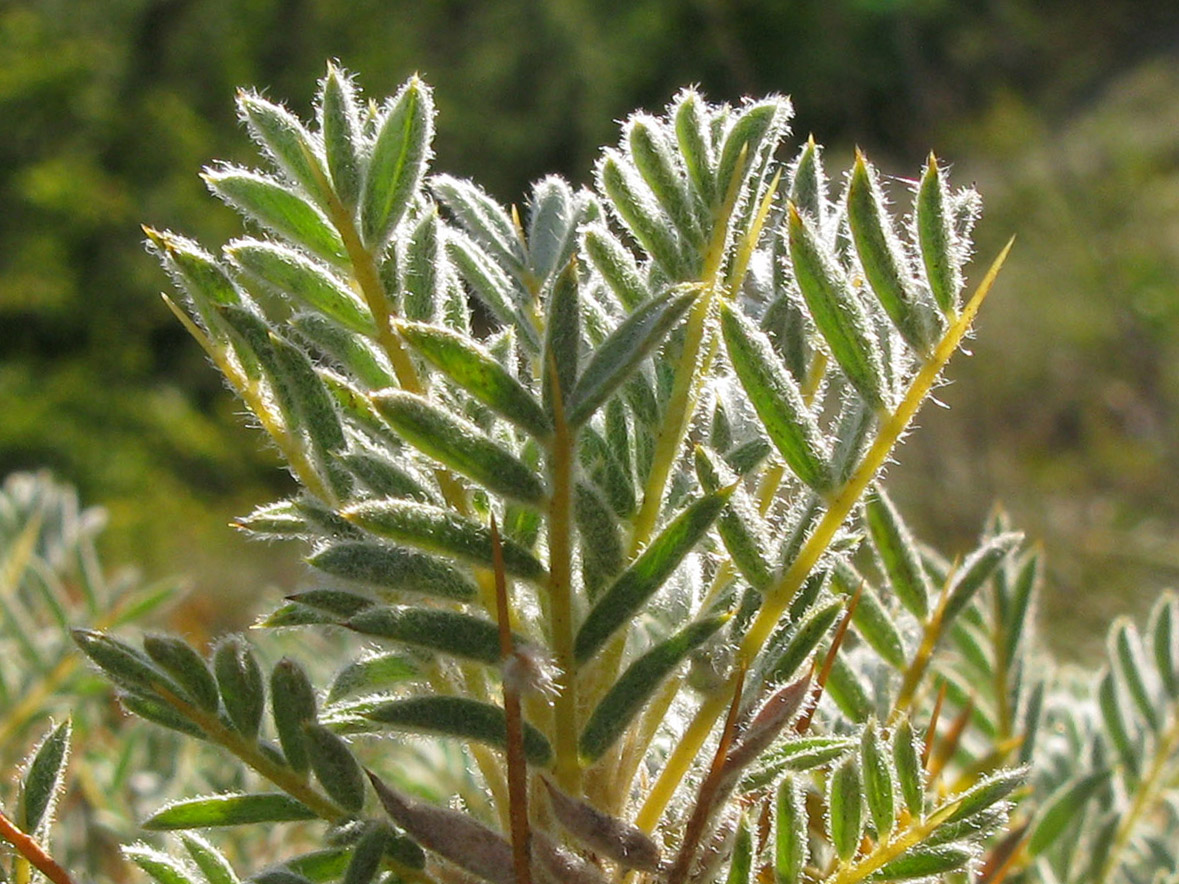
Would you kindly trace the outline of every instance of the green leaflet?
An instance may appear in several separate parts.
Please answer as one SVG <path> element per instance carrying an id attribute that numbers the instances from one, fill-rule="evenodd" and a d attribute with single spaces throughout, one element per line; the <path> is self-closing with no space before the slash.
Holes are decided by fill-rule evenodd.
<path id="1" fill-rule="evenodd" d="M 494 258 L 498 265 L 519 278 L 523 276 L 525 263 L 524 246 L 508 212 L 475 183 L 443 174 L 431 177 L 430 187 L 435 197 L 445 205 L 458 220 L 468 235 Z"/>
<path id="2" fill-rule="evenodd" d="M 530 353 L 537 353 L 541 350 L 540 339 L 535 324 L 522 317 L 515 304 L 520 295 L 520 286 L 510 278 L 505 270 L 491 259 L 479 244 L 457 231 L 451 230 L 446 239 L 447 253 L 457 269 L 472 291 L 502 325 L 514 328 L 519 335 L 521 342 Z"/>
<path id="3" fill-rule="evenodd" d="M 790 177 L 790 201 L 802 211 L 807 213 L 821 227 L 827 218 L 827 180 L 822 166 L 821 150 L 812 137 L 808 138 L 793 166 Z"/>
<path id="4" fill-rule="evenodd" d="M 635 512 L 637 503 L 633 477 L 620 459 L 620 453 L 613 449 L 591 424 L 582 428 L 579 438 L 580 443 L 579 460 L 585 472 L 592 478 L 613 511 L 620 518 L 627 518 Z"/>
<path id="5" fill-rule="evenodd" d="M 677 166 L 676 157 L 660 122 L 650 117 L 639 115 L 629 121 L 623 135 L 635 167 L 684 241 L 697 250 L 703 241 L 703 236 L 686 179 Z"/>
<path id="6" fill-rule="evenodd" d="M 738 828 L 730 861 L 726 884 L 752 884 L 752 878 L 754 855 L 753 840 L 746 817 L 742 814 L 739 821 Z"/>
<path id="7" fill-rule="evenodd" d="M 831 588 L 841 595 L 850 597 L 858 591 L 860 595 L 851 623 L 858 633 L 883 660 L 899 670 L 903 669 L 907 662 L 904 642 L 899 629 L 888 611 L 877 596 L 876 591 L 845 559 L 839 559 L 832 571 Z"/>
<path id="8" fill-rule="evenodd" d="M 761 330 L 765 333 L 774 353 L 778 356 L 794 381 L 800 386 L 805 386 L 810 380 L 810 370 L 813 351 L 812 334 L 802 308 L 790 294 L 783 294 L 768 305 L 760 323 Z M 780 243 L 785 234 L 780 232 L 776 238 L 777 251 L 785 251 L 785 246 Z"/>
<path id="9" fill-rule="evenodd" d="M 838 654 L 831 670 L 826 687 L 826 692 L 846 716 L 858 723 L 864 723 L 874 712 L 873 704 L 856 671 L 847 662 L 843 654 Z"/>
<path id="10" fill-rule="evenodd" d="M 790 738 L 787 742 L 769 751 L 742 781 L 742 791 L 746 792 L 769 785 L 785 772 L 803 772 L 819 767 L 845 754 L 856 745 L 856 741 L 849 737 L 812 736 Z"/>
<path id="11" fill-rule="evenodd" d="M 863 809 L 863 785 L 857 758 L 849 757 L 839 764 L 832 773 L 828 788 L 829 832 L 833 847 L 841 860 L 847 862 L 853 857 L 858 849 L 863 833 L 864 818 Z"/>
<path id="12" fill-rule="evenodd" d="M 489 620 L 458 612 L 423 608 L 378 606 L 361 612 L 347 620 L 344 625 L 358 633 L 390 639 L 422 648 L 490 664 L 497 664 L 501 657 L 497 625 Z"/>
<path id="13" fill-rule="evenodd" d="M 473 740 L 501 748 L 506 748 L 506 718 L 502 708 L 467 698 L 435 695 L 396 700 L 380 704 L 363 713 L 369 720 L 401 729 Z M 543 734 L 525 721 L 524 726 L 524 747 L 527 760 L 534 765 L 547 766 L 552 758 L 552 750 Z"/>
<path id="14" fill-rule="evenodd" d="M 382 823 L 370 823 L 352 851 L 352 855 L 341 884 L 370 884 L 379 873 L 391 834 L 388 826 Z"/>
<path id="15" fill-rule="evenodd" d="M 768 544 L 764 522 L 759 515 L 749 494 L 741 485 L 737 485 L 717 520 L 717 530 L 734 565 L 753 588 L 762 593 L 769 587 L 774 575 L 773 568 L 765 554 Z M 714 452 L 697 445 L 695 452 L 696 474 L 703 488 L 710 492 L 734 483 L 738 477 Z"/>
<path id="16" fill-rule="evenodd" d="M 1104 732 L 1118 756 L 1125 765 L 1131 777 L 1136 779 L 1139 775 L 1141 755 L 1131 734 L 1131 725 L 1128 720 L 1125 700 L 1112 671 L 1107 671 L 1102 677 L 1098 686 L 1097 697 Z"/>
<path id="17" fill-rule="evenodd" d="M 1064 832 L 1093 796 L 1109 782 L 1110 770 L 1101 770 L 1072 780 L 1059 787 L 1040 807 L 1030 831 L 1027 844 L 1028 853 L 1034 857 L 1048 850 Z"/>
<path id="18" fill-rule="evenodd" d="M 268 101 L 255 93 L 242 91 L 238 95 L 238 111 L 256 142 L 266 151 L 286 177 L 301 188 L 321 206 L 326 206 L 328 202 L 325 186 L 327 182 L 325 171 L 320 164 L 320 158 L 313 145 L 313 139 L 298 119 L 284 108 Z"/>
<path id="19" fill-rule="evenodd" d="M 306 311 L 293 317 L 289 323 L 318 350 L 340 364 L 343 369 L 366 388 L 376 389 L 395 385 L 395 377 L 386 359 L 367 339 L 356 335 L 319 313 Z"/>
<path id="20" fill-rule="evenodd" d="M 1110 658 L 1115 661 L 1122 679 L 1141 718 L 1153 732 L 1158 733 L 1162 729 L 1165 709 L 1156 708 L 1152 692 L 1145 681 L 1146 662 L 1144 657 L 1142 643 L 1132 622 L 1124 618 L 1119 618 L 1112 627 L 1111 634 L 1112 643 Z"/>
<path id="21" fill-rule="evenodd" d="M 698 296 L 695 290 L 677 292 L 673 289 L 660 298 L 648 300 L 637 308 L 597 347 L 573 389 L 567 407 L 567 417 L 571 426 L 581 426 L 630 377 L 640 362 L 656 348 L 667 334 L 680 320 Z"/>
<path id="22" fill-rule="evenodd" d="M 817 422 L 804 403 L 796 383 L 775 356 L 767 338 L 737 309 L 727 304 L 721 304 L 721 319 L 724 338 L 729 359 L 761 421 L 762 427 L 793 472 L 807 485 L 821 493 L 829 489 L 832 482 L 824 444 Z"/>
<path id="23" fill-rule="evenodd" d="M 596 224 L 586 228 L 582 235 L 582 249 L 592 265 L 597 270 L 623 306 L 628 310 L 633 310 L 650 297 L 650 292 L 631 253 L 604 224 Z"/>
<path id="24" fill-rule="evenodd" d="M 884 490 L 878 486 L 868 499 L 865 508 L 865 520 L 873 545 L 894 592 L 906 609 L 921 621 L 929 614 L 929 599 L 931 592 L 928 576 L 920 561 L 920 554 L 909 530 Z"/>
<path id="25" fill-rule="evenodd" d="M 1176 635 L 1177 604 L 1175 596 L 1166 592 L 1159 600 L 1151 616 L 1150 632 L 1152 653 L 1159 676 L 1167 696 L 1172 698 L 1179 697 L 1179 671 L 1176 664 L 1176 651 L 1175 647 Z"/>
<path id="26" fill-rule="evenodd" d="M 316 819 L 316 814 L 300 802 L 284 793 L 260 793 L 244 795 L 219 795 L 183 800 L 168 804 L 140 824 L 146 829 L 155 831 L 243 825 Z"/>
<path id="27" fill-rule="evenodd" d="M 201 836 L 185 831 L 180 837 L 187 851 L 209 884 L 239 884 L 239 878 L 223 854 Z"/>
<path id="28" fill-rule="evenodd" d="M 436 207 L 430 206 L 417 223 L 405 244 L 402 303 L 402 314 L 411 321 L 428 322 L 436 321 L 441 311 L 448 279 L 445 271 L 448 265 L 445 259 L 443 231 Z"/>
<path id="29" fill-rule="evenodd" d="M 571 260 L 553 282 L 547 301 L 547 333 L 541 369 L 544 379 L 543 395 L 545 408 L 550 414 L 554 414 L 554 381 L 559 389 L 567 418 L 570 400 L 579 372 L 581 342 L 581 318 L 579 301 L 578 272 L 576 260 Z"/>
<path id="30" fill-rule="evenodd" d="M 308 558 L 308 563 L 319 570 L 337 577 L 368 584 L 387 593 L 407 592 L 462 601 L 474 598 L 478 592 L 474 583 L 458 569 L 440 559 L 411 550 L 371 541 L 346 541 L 330 545 Z"/>
<path id="31" fill-rule="evenodd" d="M 925 788 L 924 777 L 924 769 L 909 719 L 905 718 L 894 729 L 891 741 L 891 751 L 894 769 L 897 775 L 897 781 L 907 809 L 912 816 L 919 818 L 923 817 Z"/>
<path id="32" fill-rule="evenodd" d="M 265 703 L 265 689 L 261 670 L 249 646 L 238 636 L 229 636 L 219 642 L 213 652 L 213 669 L 224 706 L 233 727 L 240 733 L 251 738 L 256 737 L 259 731 Z"/>
<path id="33" fill-rule="evenodd" d="M 289 767 L 299 773 L 307 772 L 310 763 L 308 752 L 305 724 L 316 722 L 317 706 L 314 689 L 304 669 L 290 658 L 284 658 L 277 663 L 272 671 L 270 684 L 272 715 L 284 756 Z"/>
<path id="34" fill-rule="evenodd" d="M 858 256 L 868 282 L 885 311 L 906 342 L 918 353 L 926 356 L 939 338 L 941 330 L 937 314 L 933 306 L 922 301 L 911 275 L 904 249 L 893 229 L 875 171 L 858 152 L 847 190 L 847 218 Z"/>
<path id="35" fill-rule="evenodd" d="M 578 482 L 575 487 L 573 504 L 574 516 L 581 542 L 583 567 L 586 591 L 591 602 L 597 598 L 601 591 L 624 567 L 625 555 L 618 521 L 606 502 L 594 487 L 584 482 Z"/>
<path id="36" fill-rule="evenodd" d="M 401 654 L 393 652 L 383 652 L 370 654 L 348 663 L 334 678 L 329 688 L 326 700 L 329 704 L 353 695 L 374 693 L 388 690 L 391 686 L 415 678 L 419 673 L 418 666 Z"/>
<path id="37" fill-rule="evenodd" d="M 603 594 L 590 611 L 575 637 L 575 657 L 580 663 L 588 660 L 622 624 L 630 620 L 671 575 L 674 570 L 707 531 L 728 499 L 731 489 L 723 489 L 705 495 L 688 506 L 655 538 L 639 557 Z"/>
<path id="38" fill-rule="evenodd" d="M 319 109 L 326 164 L 337 196 L 345 207 L 354 208 L 358 200 L 363 174 L 361 155 L 363 148 L 363 142 L 356 91 L 351 78 L 329 61 L 326 75 L 321 82 Z"/>
<path id="39" fill-rule="evenodd" d="M 317 257 L 336 265 L 344 264 L 347 260 L 347 254 L 340 236 L 324 214 L 295 190 L 270 177 L 249 170 L 229 166 L 206 170 L 202 176 L 211 191 L 230 206 L 295 246 L 306 249 Z"/>
<path id="40" fill-rule="evenodd" d="M 431 551 L 453 556 L 488 567 L 492 566 L 491 533 L 486 526 L 465 519 L 446 509 L 413 502 L 386 499 L 352 505 L 341 513 L 351 523 L 375 534 Z M 511 575 L 530 580 L 540 580 L 546 572 L 543 565 L 524 548 L 504 537 L 502 546 L 506 571 Z"/>
<path id="41" fill-rule="evenodd" d="M 181 695 L 185 693 L 163 671 L 155 667 L 148 657 L 126 644 L 97 631 L 85 629 L 72 629 L 71 634 L 81 650 L 117 684 L 135 692 L 154 694 L 157 687 L 163 687 Z"/>
<path id="42" fill-rule="evenodd" d="M 405 213 L 421 184 L 429 157 L 433 131 L 433 103 L 430 89 L 415 76 L 384 107 L 379 118 L 360 197 L 360 225 L 365 244 L 376 253 L 380 251 Z"/>
<path id="43" fill-rule="evenodd" d="M 775 799 L 774 832 L 774 871 L 776 884 L 795 884 L 802 880 L 801 876 L 809 856 L 808 816 L 806 810 L 803 791 L 793 776 L 785 776 L 778 786 Z"/>
<path id="44" fill-rule="evenodd" d="M 353 294 L 346 284 L 325 268 L 296 251 L 278 244 L 248 239 L 237 241 L 226 246 L 225 252 L 244 273 L 281 295 L 293 298 L 332 319 L 351 331 L 371 337 L 378 335 L 376 325 L 366 306 Z"/>
<path id="45" fill-rule="evenodd" d="M 326 622 L 338 623 L 340 619 L 344 619 L 355 616 L 363 611 L 374 607 L 374 602 L 368 596 L 341 590 L 317 589 L 297 593 L 287 597 L 289 601 L 303 608 L 309 608 L 328 614 L 332 619 Z M 263 625 L 271 625 L 265 620 Z"/>
<path id="46" fill-rule="evenodd" d="M 841 600 L 831 600 L 823 604 L 817 604 L 809 608 L 803 620 L 789 625 L 783 632 L 784 641 L 773 643 L 772 657 L 766 677 L 770 682 L 781 682 L 792 678 L 799 668 L 826 636 L 845 606 Z"/>
<path id="47" fill-rule="evenodd" d="M 889 397 L 884 378 L 884 369 L 879 345 L 858 295 L 852 288 L 844 272 L 835 262 L 812 223 L 792 207 L 788 212 L 789 251 L 794 275 L 814 322 L 848 380 L 864 400 L 876 408 L 884 408 Z"/>
<path id="48" fill-rule="evenodd" d="M 124 847 L 122 851 L 124 856 L 137 865 L 159 884 L 198 884 L 184 864 L 161 852 L 141 844 Z"/>
<path id="49" fill-rule="evenodd" d="M 64 775 L 71 745 L 72 725 L 68 719 L 47 734 L 33 752 L 27 764 L 21 785 L 19 825 L 24 832 L 37 837 L 42 827 L 47 828 L 52 816 L 53 807 L 64 784 Z"/>
<path id="50" fill-rule="evenodd" d="M 609 203 L 623 223 L 671 280 L 681 280 L 687 276 L 689 263 L 681 251 L 681 245 L 674 231 L 674 225 L 669 222 L 643 182 L 624 158 L 614 150 L 607 149 L 597 169 L 599 189 L 609 199 Z"/>
<path id="51" fill-rule="evenodd" d="M 294 878 L 298 875 L 311 884 L 317 884 L 340 879 L 347 869 L 351 851 L 347 848 L 336 847 L 312 851 L 295 857 L 285 862 L 282 868 L 255 875 L 253 881 L 258 884 L 258 878 L 265 875 L 265 884 L 299 884 Z M 280 879 L 269 878 L 274 872 L 285 876 Z"/>
<path id="52" fill-rule="evenodd" d="M 215 680 L 199 653 L 183 641 L 173 637 L 156 635 L 148 635 L 144 640 L 144 648 L 150 658 L 176 680 L 185 690 L 185 695 L 206 711 L 215 713 L 219 707 L 219 694 Z"/>
<path id="53" fill-rule="evenodd" d="M 772 152 L 785 128 L 791 109 L 787 100 L 778 98 L 760 101 L 746 105 L 728 131 L 719 150 L 715 179 L 717 184 L 713 203 L 723 200 L 734 184 L 733 179 L 735 174 L 740 174 L 742 184 L 756 172 L 755 159 L 763 150 L 766 155 Z M 738 163 L 744 163 L 739 170 Z"/>
<path id="54" fill-rule="evenodd" d="M 715 185 L 713 175 L 715 159 L 705 105 L 699 94 L 691 90 L 684 90 L 677 98 L 674 114 L 674 122 L 677 144 L 687 172 L 688 177 L 700 202 L 707 207 L 713 204 Z"/>
<path id="55" fill-rule="evenodd" d="M 529 202 L 529 222 L 527 236 L 527 250 L 532 272 L 537 279 L 543 281 L 568 264 L 576 247 L 578 228 L 586 216 L 589 205 L 584 191 L 575 195 L 568 184 L 558 176 L 547 176 L 534 184 Z"/>
<path id="56" fill-rule="evenodd" d="M 129 712 L 153 723 L 197 739 L 205 739 L 205 734 L 203 730 L 165 701 L 141 693 L 119 692 L 118 697 L 119 703 Z"/>
<path id="57" fill-rule="evenodd" d="M 896 799 L 892 764 L 877 724 L 873 719 L 862 733 L 860 748 L 861 767 L 864 780 L 864 795 L 878 840 L 883 840 L 892 829 L 896 821 Z"/>
<path id="58" fill-rule="evenodd" d="M 936 157 L 931 153 L 917 191 L 914 214 L 918 242 L 930 289 L 940 309 L 945 316 L 952 317 L 957 314 L 959 293 L 962 287 L 961 263 L 953 231 L 953 222 L 946 185 Z"/>
<path id="59" fill-rule="evenodd" d="M 355 814 L 362 809 L 365 801 L 365 776 L 359 764 L 343 739 L 312 720 L 304 725 L 305 746 L 312 770 L 327 794 L 342 807 Z"/>
<path id="60" fill-rule="evenodd" d="M 428 502 L 435 498 L 427 488 L 421 476 L 394 462 L 391 456 L 374 453 L 355 451 L 339 456 L 339 460 L 374 493 L 379 496 L 410 498 Z"/>
<path id="61" fill-rule="evenodd" d="M 954 575 L 952 583 L 948 591 L 943 613 L 943 621 L 949 625 L 958 614 L 962 612 L 1008 554 L 1022 542 L 1023 534 L 1016 532 L 1009 532 L 989 539 L 980 547 L 968 556 Z"/>
<path id="62" fill-rule="evenodd" d="M 1003 770 L 979 782 L 960 794 L 952 796 L 944 803 L 943 807 L 952 808 L 942 824 L 948 824 L 974 817 L 1006 798 L 1010 793 L 1023 784 L 1027 777 L 1027 771 L 1024 767 L 1011 770 Z"/>
<path id="63" fill-rule="evenodd" d="M 964 868 L 975 856 L 977 851 L 963 844 L 952 843 L 929 848 L 915 848 L 908 851 L 901 857 L 885 865 L 874 874 L 871 880 L 886 881 L 895 881 L 921 878 L 926 879 Z"/>
<path id="64" fill-rule="evenodd" d="M 303 425 L 316 450 L 325 457 L 346 447 L 347 442 L 339 415 L 335 408 L 331 395 L 314 369 L 312 362 L 304 352 L 284 339 L 271 334 L 271 341 L 276 363 L 283 376 L 283 385 L 292 395 L 301 417 Z M 350 491 L 350 481 L 336 491 L 346 497 Z"/>
<path id="65" fill-rule="evenodd" d="M 634 718 L 663 681 L 680 665 L 687 655 L 715 633 L 727 620 L 728 616 L 711 618 L 694 623 L 657 645 L 634 661 L 618 679 L 598 704 L 584 726 L 578 744 L 580 755 L 587 762 L 594 762 L 623 734 Z"/>
<path id="66" fill-rule="evenodd" d="M 1020 648 L 1021 639 L 1028 621 L 1028 613 L 1033 599 L 1038 589 L 1041 566 L 1040 556 L 1034 552 L 1025 558 L 1021 564 L 1012 587 L 1010 603 L 1007 610 L 1004 632 L 1007 644 L 1000 650 L 1009 669 L 1015 661 Z"/>
<path id="67" fill-rule="evenodd" d="M 441 327 L 409 322 L 399 324 L 400 333 L 420 354 L 457 384 L 477 399 L 492 408 L 501 416 L 542 440 L 552 433 L 552 424 L 535 397 L 491 354 L 465 336 Z"/>
<path id="68" fill-rule="evenodd" d="M 547 491 L 541 478 L 509 451 L 483 434 L 476 426 L 417 395 L 397 390 L 390 390 L 372 395 L 371 399 L 376 410 L 402 437 L 425 453 L 500 495 L 526 503 L 540 505 L 546 500 Z"/>

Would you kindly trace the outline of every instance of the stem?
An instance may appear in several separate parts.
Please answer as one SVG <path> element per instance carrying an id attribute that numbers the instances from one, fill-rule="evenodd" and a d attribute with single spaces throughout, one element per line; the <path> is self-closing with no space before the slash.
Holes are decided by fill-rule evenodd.
<path id="1" fill-rule="evenodd" d="M 356 282 L 376 323 L 378 342 L 390 360 L 399 382 L 404 389 L 420 395 L 424 392 L 424 387 L 406 348 L 391 324 L 391 316 L 385 292 L 371 252 L 365 247 L 356 227 L 352 213 L 342 204 L 332 187 L 324 180 L 324 190 L 327 194 L 332 223 L 340 234 L 351 263 Z"/>
<path id="2" fill-rule="evenodd" d="M 743 148 L 730 181 L 724 202 L 719 206 L 714 221 L 713 234 L 706 253 L 700 280 L 703 290 L 693 307 L 686 324 L 683 348 L 675 373 L 672 391 L 657 435 L 652 468 L 644 489 L 642 503 L 634 525 L 630 553 L 632 560 L 649 540 L 655 528 L 671 470 L 678 458 L 679 450 L 695 410 L 697 378 L 700 367 L 700 353 L 706 334 L 711 337 L 708 321 L 714 296 L 721 283 L 720 276 L 728 234 L 728 223 L 735 207 L 747 160 L 746 148 Z"/>
<path id="3" fill-rule="evenodd" d="M 0 811 L 0 837 L 11 844 L 22 856 L 55 884 L 74 884 L 68 872 L 49 855 L 32 837 L 21 830 Z"/>
<path id="4" fill-rule="evenodd" d="M 336 502 L 336 496 L 322 480 L 309 459 L 304 448 L 275 420 L 257 386 L 244 376 L 226 357 L 225 352 L 214 344 L 188 315 L 166 295 L 161 296 L 171 311 L 202 348 L 245 403 L 274 442 L 299 482 L 313 494 L 329 504 Z"/>
<path id="5" fill-rule="evenodd" d="M 667 878 L 668 884 L 681 884 L 687 877 L 696 856 L 697 849 L 705 828 L 712 815 L 721 784 L 722 775 L 729 751 L 735 738 L 742 691 L 746 669 L 742 665 L 738 670 L 733 685 L 728 714 L 708 773 L 701 785 L 693 812 L 686 826 L 683 841 Z"/>
<path id="6" fill-rule="evenodd" d="M 223 747 L 259 774 L 305 805 L 320 817 L 330 822 L 337 822 L 348 817 L 349 813 L 314 788 L 304 778 L 260 751 L 256 741 L 247 738 L 223 724 L 217 716 L 187 702 L 159 684 L 152 684 L 154 691 L 179 713 L 202 730 L 210 740 Z"/>
<path id="7" fill-rule="evenodd" d="M 890 841 L 877 845 L 876 849 L 856 862 L 841 866 L 837 872 L 826 880 L 825 884 L 853 884 L 866 878 L 913 847 L 923 842 L 942 821 L 938 814 L 935 813 Z"/>
<path id="8" fill-rule="evenodd" d="M 550 457 L 552 487 L 548 518 L 549 562 L 548 591 L 551 639 L 558 669 L 555 707 L 556 777 L 563 790 L 575 797 L 581 795 L 581 769 L 577 746 L 578 716 L 577 662 L 574 651 L 574 627 L 572 607 L 572 499 L 574 447 L 572 435 L 565 419 L 563 400 L 554 365 L 552 371 L 554 433 Z"/>
<path id="9" fill-rule="evenodd" d="M 906 430 L 940 374 L 968 331 L 1013 244 L 1012 239 L 997 257 L 961 314 L 945 334 L 928 361 L 915 376 L 897 410 L 882 422 L 874 443 L 844 487 L 831 499 L 829 508 L 789 569 L 767 593 L 761 609 L 740 647 L 737 660 L 737 668 L 754 660 L 792 599 L 827 549 L 837 532 Z M 725 707 L 724 692 L 718 692 L 704 702 L 693 721 L 665 763 L 664 770 L 640 812 L 638 825 L 650 832 Z"/>
<path id="10" fill-rule="evenodd" d="M 424 396 L 426 388 L 400 336 L 394 327 L 385 292 L 372 253 L 365 247 L 357 229 L 351 212 L 344 206 L 327 182 L 323 180 L 324 190 L 329 196 L 329 208 L 332 222 L 339 232 L 351 262 L 355 280 L 374 319 L 377 329 L 377 341 L 389 359 L 399 383 L 404 390 Z M 465 492 L 461 484 L 447 470 L 439 468 L 434 471 L 441 490 L 448 503 L 465 515 L 469 510 Z"/>
<path id="11" fill-rule="evenodd" d="M 775 627 L 782 614 L 830 544 L 837 532 L 860 499 L 908 428 L 913 418 L 930 393 L 939 376 L 969 330 L 1013 244 L 1012 239 L 999 254 L 955 324 L 950 327 L 930 357 L 915 376 L 898 408 L 883 421 L 872 446 L 843 488 L 833 498 L 826 513 L 789 569 L 769 591 L 756 619 L 747 633 L 740 650 L 740 660 L 746 662 L 754 659 Z"/>
<path id="12" fill-rule="evenodd" d="M 531 884 L 531 834 L 529 826 L 527 792 L 527 776 L 519 685 L 514 683 L 505 670 L 503 681 L 503 695 L 506 724 L 509 809 L 514 868 L 517 884 Z M 491 519 L 492 548 L 496 590 L 496 608 L 502 666 L 509 665 L 515 654 L 510 621 L 506 576 L 501 542 L 494 514 Z"/>
<path id="13" fill-rule="evenodd" d="M 937 606 L 924 626 L 922 640 L 912 659 L 904 672 L 900 689 L 888 721 L 891 726 L 910 706 L 927 669 L 942 633 L 945 606 L 948 601 L 953 572 L 946 580 Z"/>

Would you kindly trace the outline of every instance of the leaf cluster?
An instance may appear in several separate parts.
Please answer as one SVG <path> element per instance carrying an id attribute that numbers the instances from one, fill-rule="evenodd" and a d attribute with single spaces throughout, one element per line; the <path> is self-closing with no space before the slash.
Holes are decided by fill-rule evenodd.
<path id="1" fill-rule="evenodd" d="M 1045 686 L 1022 667 L 1038 566 L 999 516 L 970 555 L 952 564 L 919 545 L 880 485 L 882 470 L 967 333 L 998 267 L 964 300 L 962 279 L 978 197 L 951 189 L 933 156 L 913 190 L 911 217 L 894 220 L 878 172 L 860 155 L 836 194 L 813 139 L 779 161 L 792 109 L 782 97 L 716 107 L 688 89 L 659 117 L 637 113 L 598 163 L 593 192 L 550 177 L 535 184 L 523 211 L 501 206 L 472 182 L 428 172 L 434 126 L 431 91 L 416 77 L 384 104 L 363 103 L 351 77 L 329 65 L 313 127 L 256 93 L 239 94 L 239 113 L 268 163 L 262 171 L 223 165 L 206 171 L 205 182 L 259 231 L 212 253 L 187 238 L 149 229 L 148 238 L 183 297 L 167 302 L 273 441 L 303 489 L 296 497 L 260 508 L 237 524 L 258 537 L 304 539 L 312 582 L 259 624 L 348 635 L 351 649 L 324 690 L 293 656 L 265 668 L 244 638 L 223 638 L 207 656 L 175 637 L 149 635 L 137 646 L 97 630 L 75 630 L 76 642 L 119 688 L 128 711 L 236 756 L 266 787 L 178 800 L 148 818 L 149 830 L 325 820 L 324 848 L 253 877 L 280 881 L 446 880 L 462 874 L 493 882 L 620 880 L 635 873 L 667 883 L 807 879 L 834 883 L 940 877 L 980 866 L 1008 870 L 1046 846 L 1056 822 L 1038 824 L 1030 842 L 997 840 L 1034 756 Z M 456 748 L 468 777 L 435 789 L 424 772 L 399 773 L 389 753 L 425 737 Z M 145 847 L 129 854 L 159 882 L 199 881 L 185 863 Z M 184 846 L 209 883 L 228 875 L 202 840 Z M 1127 765 L 1137 738 L 1127 725 L 1114 745 Z M 1122 673 L 1131 697 L 1155 695 Z M 938 737 L 939 716 L 957 708 L 951 727 Z"/>

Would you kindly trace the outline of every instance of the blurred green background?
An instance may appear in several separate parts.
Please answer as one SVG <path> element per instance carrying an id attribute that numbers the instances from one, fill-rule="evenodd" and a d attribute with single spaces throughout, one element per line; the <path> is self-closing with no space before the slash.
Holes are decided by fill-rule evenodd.
<path id="1" fill-rule="evenodd" d="M 289 587 L 301 573 L 296 550 L 248 544 L 225 526 L 230 518 L 284 492 L 290 483 L 260 435 L 247 429 L 217 376 L 156 296 L 167 281 L 141 247 L 138 223 L 175 228 L 215 246 L 239 232 L 237 217 L 206 195 L 196 172 L 215 158 L 252 163 L 252 150 L 233 116 L 235 86 L 261 86 L 305 116 L 327 57 L 359 72 L 368 95 L 383 96 L 417 70 L 435 87 L 439 112 L 436 168 L 473 177 L 504 201 L 517 200 L 530 181 L 552 170 L 584 183 L 599 146 L 616 140 L 616 121 L 636 107 L 659 110 L 681 85 L 696 83 L 715 101 L 774 91 L 794 96 L 797 137 L 815 132 L 833 169 L 845 169 L 857 144 L 890 173 L 913 176 L 931 147 L 953 164 L 953 181 L 978 184 L 987 207 L 978 234 L 980 265 L 1014 232 L 1018 245 L 981 320 L 973 358 L 958 360 L 940 397 L 952 410 L 928 409 L 890 476 L 896 494 L 925 538 L 963 549 L 996 499 L 1049 551 L 1048 626 L 1066 652 L 1118 610 L 1138 610 L 1179 572 L 1179 417 L 1179 4 L 1154 0 L 1106 0 L 1102 3 L 1031 0 L 495 0 L 491 2 L 372 0 L 7 0 L 0 9 L 0 472 L 47 465 L 112 514 L 106 554 L 154 573 L 188 572 L 211 626 L 236 624 L 269 583 Z"/>

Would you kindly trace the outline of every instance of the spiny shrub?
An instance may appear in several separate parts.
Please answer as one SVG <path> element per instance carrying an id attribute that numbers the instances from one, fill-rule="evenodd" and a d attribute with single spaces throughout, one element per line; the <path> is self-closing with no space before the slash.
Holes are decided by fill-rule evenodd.
<path id="1" fill-rule="evenodd" d="M 261 538 L 303 538 L 311 583 L 260 622 L 269 629 L 319 630 L 340 636 L 334 676 L 320 684 L 322 661 L 285 658 L 265 669 L 244 637 L 226 636 L 206 656 L 177 637 L 149 636 L 139 648 L 96 629 L 75 636 L 137 715 L 224 749 L 257 775 L 249 789 L 171 802 L 143 823 L 155 831 L 323 820 L 319 846 L 254 875 L 259 882 L 471 881 L 852 882 L 971 876 L 1112 880 L 1174 848 L 1141 832 L 1165 824 L 1176 738 L 1173 600 L 1159 608 L 1147 647 L 1125 626 L 1093 717 L 1035 659 L 1029 625 L 1039 561 L 997 515 L 972 553 L 951 563 L 917 542 L 880 485 L 881 472 L 967 334 L 1003 257 L 965 299 L 963 275 L 979 198 L 951 187 L 933 156 L 912 188 L 910 217 L 894 219 L 883 177 L 861 154 L 836 188 L 812 139 L 782 160 L 792 108 L 783 97 L 717 107 L 687 89 L 659 116 L 635 114 L 597 164 L 592 191 L 549 177 L 534 185 L 522 212 L 501 206 L 472 182 L 428 172 L 434 116 L 430 90 L 415 77 L 385 104 L 363 103 L 351 78 L 329 66 L 312 127 L 257 93 L 239 94 L 239 113 L 267 160 L 263 171 L 218 165 L 204 174 L 213 193 L 242 212 L 256 232 L 213 253 L 172 232 L 147 233 L 182 298 L 165 298 L 285 458 L 301 492 L 240 519 L 239 528 Z M 183 834 L 186 856 L 139 844 L 127 853 L 161 884 L 235 882 L 236 873 L 208 840 Z"/>

